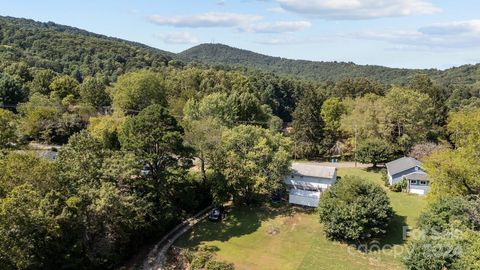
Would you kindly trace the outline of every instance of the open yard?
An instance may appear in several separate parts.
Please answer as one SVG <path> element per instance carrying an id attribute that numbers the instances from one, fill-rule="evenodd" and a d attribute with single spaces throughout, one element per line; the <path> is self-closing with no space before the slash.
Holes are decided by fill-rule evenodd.
<path id="1" fill-rule="evenodd" d="M 347 245 L 327 240 L 324 236 L 317 212 L 303 210 L 299 208 L 286 206 L 275 208 L 268 207 L 256 208 L 234 208 L 223 223 L 202 222 L 181 238 L 175 245 L 181 247 L 193 247 L 201 245 L 217 246 L 219 259 L 235 263 L 237 269 L 402 269 L 399 254 L 405 245 L 403 238 L 403 226 L 414 227 L 417 217 L 426 205 L 425 199 L 421 197 L 402 193 L 388 192 L 396 215 L 390 226 L 388 234 L 373 245 L 368 246 L 373 250 L 366 255 Z M 352 169 L 342 168 L 338 170 L 338 176 L 353 175 L 358 175 L 383 185 L 380 174 L 362 169 Z M 280 231 L 276 234 L 269 233 L 273 227 Z M 378 246 L 389 245 L 382 250 L 378 250 Z"/>

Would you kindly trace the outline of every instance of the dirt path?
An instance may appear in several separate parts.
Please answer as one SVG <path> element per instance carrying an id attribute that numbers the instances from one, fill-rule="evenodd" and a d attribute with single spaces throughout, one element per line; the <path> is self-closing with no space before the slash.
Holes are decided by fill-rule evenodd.
<path id="1" fill-rule="evenodd" d="M 208 213 L 212 208 L 212 206 L 206 208 L 193 217 L 183 222 L 177 226 L 161 239 L 148 254 L 145 260 L 144 260 L 142 269 L 147 270 L 161 270 L 166 260 L 166 256 L 167 252 L 173 243 L 193 226 L 206 217 L 207 217 Z"/>

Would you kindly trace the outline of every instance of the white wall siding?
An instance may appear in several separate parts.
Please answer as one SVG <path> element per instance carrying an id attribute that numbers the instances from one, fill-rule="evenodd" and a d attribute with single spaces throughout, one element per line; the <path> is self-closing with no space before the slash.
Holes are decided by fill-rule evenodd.
<path id="1" fill-rule="evenodd" d="M 327 167 L 312 165 L 298 164 L 292 169 L 291 174 L 285 176 L 283 181 L 290 188 L 289 197 L 289 202 L 292 204 L 301 205 L 311 207 L 318 207 L 320 197 L 321 193 L 331 187 L 336 181 L 337 175 L 336 168 L 332 167 Z"/>

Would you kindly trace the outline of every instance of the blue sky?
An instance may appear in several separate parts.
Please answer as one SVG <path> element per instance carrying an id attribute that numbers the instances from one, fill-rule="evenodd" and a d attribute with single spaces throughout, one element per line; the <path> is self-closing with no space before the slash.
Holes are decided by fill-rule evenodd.
<path id="1" fill-rule="evenodd" d="M 36 0 L 0 0 L 0 15 L 22 17 L 42 21 L 51 21 L 84 29 L 89 31 L 139 42 L 168 51 L 179 52 L 200 43 L 221 43 L 270 55 L 296 59 L 327 61 L 340 61 L 408 68 L 446 68 L 460 65 L 480 62 L 480 17 L 478 0 L 458 0 L 454 1 L 440 0 L 351 0 L 95 0 L 70 1 Z"/>

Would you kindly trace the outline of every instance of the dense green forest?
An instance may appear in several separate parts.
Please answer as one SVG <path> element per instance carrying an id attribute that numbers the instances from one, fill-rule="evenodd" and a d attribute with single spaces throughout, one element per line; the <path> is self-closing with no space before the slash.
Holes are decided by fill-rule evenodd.
<path id="1" fill-rule="evenodd" d="M 130 70 L 149 67 L 155 68 L 167 65 L 178 65 L 192 63 L 199 63 L 244 69 L 262 70 L 314 81 L 336 81 L 348 78 L 367 78 L 387 84 L 406 84 L 413 75 L 420 73 L 428 74 L 435 82 L 446 85 L 451 84 L 462 84 L 471 85 L 476 83 L 480 77 L 480 65 L 469 65 L 448 69 L 444 71 L 431 69 L 427 70 L 418 70 L 391 68 L 339 62 L 320 62 L 300 60 L 293 60 L 268 56 L 219 44 L 203 44 L 192 48 L 178 54 L 167 52 L 138 43 L 91 33 L 83 30 L 50 22 L 42 23 L 31 20 L 8 17 L 0 17 L 0 30 L 2 34 L 0 56 L 3 66 L 10 61 L 21 60 L 34 67 L 51 69 L 57 72 L 79 77 L 93 75 L 100 73 L 106 75 L 113 80 L 119 75 Z"/>
<path id="2" fill-rule="evenodd" d="M 215 65 L 223 65 L 233 67 L 250 68 L 268 71 L 315 81 L 322 81 L 329 80 L 336 81 L 348 78 L 366 78 L 376 80 L 388 84 L 406 84 L 416 73 L 421 73 L 428 74 L 435 82 L 443 84 L 473 84 L 480 79 L 480 65 L 469 65 L 448 69 L 444 71 L 433 69 L 424 70 L 414 69 L 389 68 L 380 66 L 370 65 L 359 65 L 349 62 L 319 62 L 303 60 L 294 60 L 264 55 L 220 44 L 202 44 L 189 49 L 180 53 L 186 60 Z"/>
<path id="3" fill-rule="evenodd" d="M 227 63 L 213 67 L 204 64 L 188 63 L 186 58 L 139 44 L 89 33 L 75 28 L 21 19 L 2 17 L 0 23 L 0 181 L 0 269 L 115 269 L 146 243 L 161 236 L 179 222 L 208 205 L 230 201 L 239 205 L 252 205 L 261 203 L 283 190 L 281 179 L 288 172 L 291 158 L 321 160 L 334 157 L 351 161 L 356 154 L 357 161 L 376 164 L 404 155 L 411 155 L 425 160 L 433 179 L 432 198 L 456 197 L 457 201 L 439 202 L 439 208 L 444 203 L 453 209 L 449 215 L 454 215 L 457 203 L 464 205 L 465 224 L 475 223 L 477 227 L 468 231 L 472 244 L 478 246 L 478 220 L 469 215 L 479 210 L 473 206 L 480 189 L 478 178 L 480 94 L 475 66 L 467 66 L 444 71 L 402 70 L 325 62 L 319 70 L 287 61 L 279 68 L 298 67 L 296 72 L 267 69 L 260 65 L 237 69 L 228 67 L 229 61 L 240 61 L 226 53 Z M 59 154 L 57 160 L 48 160 L 37 155 L 32 143 L 43 144 Z M 457 263 L 468 263 L 479 259 L 472 254 Z M 248 62 L 256 63 L 264 56 L 254 55 Z M 427 243 L 420 242 L 411 248 L 425 249 Z M 450 220 L 433 220 L 444 227 Z M 433 218 L 425 214 L 424 227 Z M 267 61 L 261 65 L 276 65 Z"/>
<path id="4" fill-rule="evenodd" d="M 95 34 L 82 30 L 49 22 L 43 23 L 31 20 L 8 17 L 0 17 L 0 56 L 2 69 L 13 62 L 24 62 L 30 67 L 49 69 L 58 73 L 71 75 L 79 80 L 87 76 L 102 74 L 113 80 L 119 75 L 127 71 L 141 68 L 166 66 L 174 54 L 137 43 Z"/>

